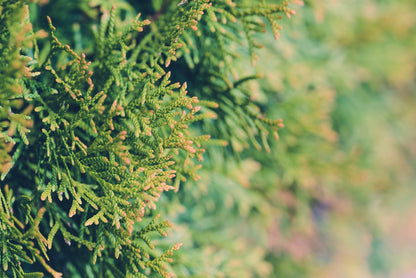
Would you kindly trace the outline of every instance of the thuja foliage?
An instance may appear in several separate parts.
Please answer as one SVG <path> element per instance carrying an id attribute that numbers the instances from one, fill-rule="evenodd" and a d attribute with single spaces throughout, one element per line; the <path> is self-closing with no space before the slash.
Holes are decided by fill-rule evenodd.
<path id="1" fill-rule="evenodd" d="M 280 29 L 279 20 L 294 13 L 287 2 L 208 0 L 182 1 L 145 1 L 132 4 L 122 1 L 44 1 L 2 0 L 0 12 L 0 78 L 1 82 L 0 107 L 0 154 L 1 166 L 0 217 L 1 277 L 41 277 L 45 275 L 77 277 L 130 277 L 173 276 L 169 268 L 173 253 L 181 246 L 180 241 L 165 248 L 157 247 L 157 234 L 164 236 L 172 223 L 153 214 L 164 191 L 179 191 L 181 183 L 189 179 L 197 180 L 205 148 L 211 145 L 227 147 L 234 153 L 250 145 L 268 150 L 268 134 L 277 135 L 277 129 L 283 126 L 282 121 L 269 119 L 263 115 L 247 83 L 260 77 L 256 74 L 241 77 L 235 69 L 238 49 L 245 48 L 253 63 L 257 58 L 254 50 L 261 47 L 252 35 L 270 30 L 278 38 Z"/>

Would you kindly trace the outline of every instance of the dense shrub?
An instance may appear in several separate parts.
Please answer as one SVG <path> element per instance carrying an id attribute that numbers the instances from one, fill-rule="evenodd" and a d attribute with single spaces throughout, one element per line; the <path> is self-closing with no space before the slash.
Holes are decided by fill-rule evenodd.
<path id="1" fill-rule="evenodd" d="M 0 208 L 1 277 L 144 277 L 379 277 L 385 277 L 410 270 L 414 248 L 402 249 L 412 237 L 395 229 L 405 230 L 413 224 L 397 220 L 411 211 L 415 173 L 414 123 L 416 53 L 412 50 L 416 39 L 413 1 L 306 1 L 271 1 L 227 0 L 149 1 L 63 0 L 39 1 L 3 0 L 0 12 L 0 171 L 1 175 Z"/>

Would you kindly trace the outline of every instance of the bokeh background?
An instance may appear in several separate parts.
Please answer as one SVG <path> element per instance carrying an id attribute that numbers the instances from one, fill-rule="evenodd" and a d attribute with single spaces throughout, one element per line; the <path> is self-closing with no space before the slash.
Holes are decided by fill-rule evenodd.
<path id="1" fill-rule="evenodd" d="M 280 38 L 277 42 L 270 34 L 259 36 L 258 40 L 266 46 L 258 52 L 260 58 L 256 65 L 256 71 L 265 75 L 259 84 L 253 82 L 252 89 L 270 118 L 284 118 L 285 128 L 279 132 L 280 140 L 271 143 L 271 153 L 248 150 L 242 152 L 240 165 L 232 160 L 219 163 L 220 155 L 211 166 L 201 169 L 201 180 L 194 184 L 186 184 L 177 195 L 179 215 L 171 212 L 171 217 L 177 225 L 175 232 L 184 243 L 182 254 L 184 261 L 193 263 L 176 270 L 179 277 L 202 272 L 202 277 L 312 277 L 363 278 L 378 277 L 405 278 L 416 277 L 416 81 L 416 2 L 412 0 L 381 1 L 371 0 L 336 0 L 320 1 L 305 1 L 305 6 L 296 8 L 297 14 L 284 22 Z M 252 73 L 251 65 L 244 62 L 237 69 L 241 74 Z"/>

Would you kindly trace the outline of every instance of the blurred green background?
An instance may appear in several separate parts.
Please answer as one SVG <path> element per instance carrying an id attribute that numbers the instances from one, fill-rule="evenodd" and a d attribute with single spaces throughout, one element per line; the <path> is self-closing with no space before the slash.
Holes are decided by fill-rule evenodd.
<path id="1" fill-rule="evenodd" d="M 179 276 L 208 277 L 332 277 L 344 278 L 385 277 L 399 278 L 416 277 L 416 111 L 416 2 L 412 0 L 388 1 L 363 0 L 306 1 L 304 6 L 296 8 L 297 14 L 289 20 L 284 20 L 280 39 L 276 42 L 270 34 L 259 36 L 257 40 L 266 46 L 258 52 L 260 58 L 255 69 L 266 77 L 259 84 L 253 82 L 252 89 L 270 118 L 284 118 L 285 128 L 280 131 L 280 140 L 272 143 L 272 153 L 249 150 L 243 151 L 241 164 L 225 160 L 227 172 L 220 166 L 207 166 L 201 170 L 201 180 L 194 185 L 186 184 L 177 196 L 179 214 L 169 211 L 176 224 L 177 238 L 185 243 L 182 252 L 184 262 L 194 262 L 176 270 Z M 253 69 L 245 62 L 237 68 L 242 75 L 251 73 Z"/>

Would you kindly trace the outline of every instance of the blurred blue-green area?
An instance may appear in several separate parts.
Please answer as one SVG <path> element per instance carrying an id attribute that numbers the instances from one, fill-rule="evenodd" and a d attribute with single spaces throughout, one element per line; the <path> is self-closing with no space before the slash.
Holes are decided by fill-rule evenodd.
<path id="1" fill-rule="evenodd" d="M 173 199 L 178 201 L 176 210 L 169 206 L 170 216 L 177 224 L 175 233 L 184 244 L 179 263 L 192 262 L 175 270 L 179 276 L 204 277 L 390 277 L 395 278 L 414 277 L 416 269 L 416 131 L 416 2 L 410 0 L 390 1 L 363 0 L 306 1 L 304 6 L 296 8 L 297 14 L 284 22 L 280 39 L 276 42 L 271 36 L 263 35 L 256 38 L 266 46 L 258 52 L 260 58 L 255 70 L 265 75 L 259 85 L 253 81 L 252 90 L 270 118 L 283 118 L 286 127 L 279 132 L 280 140 L 271 143 L 272 153 L 245 150 L 240 164 L 230 161 L 223 161 L 227 166 L 227 173 L 218 161 L 201 170 L 201 180 L 194 184 L 185 184 Z M 251 74 L 253 70 L 249 65 L 241 64 L 237 70 L 242 74 Z"/>

